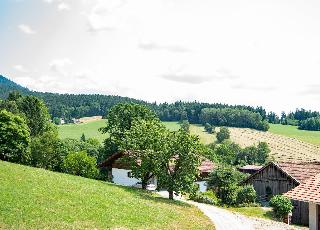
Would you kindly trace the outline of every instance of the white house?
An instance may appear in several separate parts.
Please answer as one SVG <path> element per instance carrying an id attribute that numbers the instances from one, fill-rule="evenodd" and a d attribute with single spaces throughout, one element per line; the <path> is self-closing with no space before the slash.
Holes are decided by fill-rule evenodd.
<path id="1" fill-rule="evenodd" d="M 137 178 L 135 178 L 131 175 L 131 171 L 128 165 L 120 162 L 119 159 L 125 155 L 127 153 L 121 152 L 115 154 L 110 157 L 99 166 L 102 167 L 106 167 L 110 169 L 109 175 L 111 176 L 114 183 L 117 184 L 125 186 L 129 186 L 140 187 L 141 185 L 141 180 Z M 212 170 L 213 170 L 214 166 L 212 162 L 208 160 L 204 160 L 200 166 L 199 167 L 200 175 L 197 181 L 196 182 L 199 186 L 199 191 L 203 192 L 207 190 L 207 183 L 205 179 Z M 148 181 L 148 185 L 154 185 L 155 189 L 157 185 L 157 179 L 154 177 Z"/>

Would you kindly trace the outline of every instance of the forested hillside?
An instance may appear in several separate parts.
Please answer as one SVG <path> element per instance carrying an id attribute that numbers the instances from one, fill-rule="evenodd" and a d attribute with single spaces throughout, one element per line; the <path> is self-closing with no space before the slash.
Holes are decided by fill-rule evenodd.
<path id="1" fill-rule="evenodd" d="M 22 94 L 30 94 L 38 97 L 44 100 L 53 119 L 55 117 L 63 118 L 67 121 L 75 118 L 98 115 L 105 116 L 109 109 L 116 104 L 130 102 L 147 105 L 150 108 L 157 114 L 162 121 L 172 121 L 189 120 L 190 123 L 200 123 L 200 117 L 201 111 L 205 108 L 228 108 L 244 110 L 260 114 L 264 121 L 267 117 L 266 111 L 264 108 L 260 107 L 255 108 L 251 106 L 239 105 L 232 105 L 217 103 L 203 103 L 195 101 L 193 102 L 184 102 L 178 101 L 174 103 L 149 103 L 144 101 L 131 98 L 112 95 L 88 94 L 69 94 L 47 93 L 32 91 L 19 85 L 0 75 L 0 82 L 1 86 L 0 91 L 0 99 L 6 99 L 10 91 L 18 91 Z"/>

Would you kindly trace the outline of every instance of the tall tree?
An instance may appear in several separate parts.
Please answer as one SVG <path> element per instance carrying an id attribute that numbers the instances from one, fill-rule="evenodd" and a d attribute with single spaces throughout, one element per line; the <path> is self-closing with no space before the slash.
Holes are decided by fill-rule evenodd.
<path id="1" fill-rule="evenodd" d="M 3 160 L 20 163 L 24 163 L 28 162 L 30 153 L 29 150 L 30 136 L 29 129 L 24 120 L 20 117 L 4 110 L 0 110 L 0 159 Z"/>
<path id="2" fill-rule="evenodd" d="M 160 187 L 168 189 L 169 195 L 169 199 L 173 199 L 174 192 L 179 193 L 192 192 L 194 189 L 194 182 L 199 172 L 198 169 L 200 162 L 201 158 L 200 153 L 202 149 L 202 145 L 201 145 L 198 137 L 190 134 L 180 129 L 179 131 L 173 132 L 169 132 L 165 139 L 167 143 L 166 145 L 158 156 L 159 165 L 158 169 L 156 173 Z"/>

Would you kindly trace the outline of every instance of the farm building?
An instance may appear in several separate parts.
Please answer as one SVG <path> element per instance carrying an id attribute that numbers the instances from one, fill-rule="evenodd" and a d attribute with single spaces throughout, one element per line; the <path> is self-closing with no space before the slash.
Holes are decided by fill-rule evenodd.
<path id="1" fill-rule="evenodd" d="M 252 184 L 257 192 L 258 198 L 261 203 L 267 202 L 274 195 L 283 194 L 295 188 L 306 181 L 319 173 L 320 173 L 320 162 L 310 162 L 306 163 L 302 162 L 287 162 L 277 163 L 271 162 L 249 177 L 242 182 L 245 184 Z M 292 200 L 294 208 L 292 214 L 292 223 L 297 224 L 308 225 L 309 221 L 309 205 L 304 201 L 293 199 Z"/>
<path id="2" fill-rule="evenodd" d="M 263 166 L 251 165 L 247 165 L 243 166 L 237 169 L 241 172 L 244 173 L 253 174 L 260 170 Z"/>
<path id="3" fill-rule="evenodd" d="M 312 230 L 319 230 L 320 228 L 320 215 L 319 217 L 320 211 L 320 174 L 318 174 L 313 177 L 309 179 L 292 190 L 284 194 L 286 196 L 294 200 L 302 201 L 303 202 L 307 202 L 309 205 L 309 229 Z"/>
<path id="4" fill-rule="evenodd" d="M 120 152 L 111 156 L 104 161 L 100 166 L 102 168 L 107 168 L 110 176 L 115 184 L 127 186 L 136 186 L 141 183 L 140 179 L 132 177 L 130 168 L 128 164 L 125 163 L 120 159 L 124 156 L 129 153 Z M 208 160 L 204 160 L 199 167 L 200 174 L 196 182 L 199 186 L 199 191 L 203 192 L 207 190 L 207 184 L 204 178 L 207 178 L 209 174 L 214 168 L 214 164 Z M 157 185 L 157 178 L 153 177 L 149 179 L 148 184 L 152 184 Z"/>

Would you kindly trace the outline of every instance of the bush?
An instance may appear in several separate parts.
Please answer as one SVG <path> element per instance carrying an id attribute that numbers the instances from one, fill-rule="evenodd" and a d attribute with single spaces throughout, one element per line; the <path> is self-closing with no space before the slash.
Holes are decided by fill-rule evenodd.
<path id="1" fill-rule="evenodd" d="M 225 140 L 230 138 L 230 133 L 229 129 L 225 127 L 221 127 L 219 132 L 218 132 L 216 136 L 218 143 L 220 143 L 224 141 Z"/>
<path id="2" fill-rule="evenodd" d="M 208 123 L 205 123 L 204 127 L 207 132 L 211 134 L 212 133 L 214 133 L 215 128 L 213 128 L 215 127 Z"/>
<path id="3" fill-rule="evenodd" d="M 75 152 L 69 153 L 65 160 L 64 161 L 64 171 L 67 173 L 71 174 L 85 177 L 90 178 L 96 178 L 98 174 L 98 170 L 96 165 L 96 161 L 95 157 L 89 156 L 86 152 L 82 151 L 83 152 Z"/>
<path id="4" fill-rule="evenodd" d="M 270 201 L 270 205 L 273 209 L 275 216 L 279 218 L 283 218 L 284 217 L 292 211 L 293 207 L 291 202 L 290 199 L 284 196 L 280 195 L 275 195 Z"/>
<path id="5" fill-rule="evenodd" d="M 217 203 L 217 201 L 208 196 L 203 193 L 195 192 L 197 193 L 193 193 L 189 195 L 189 199 L 200 203 L 204 203 L 214 205 L 218 204 Z"/>
<path id="6" fill-rule="evenodd" d="M 220 201 L 224 204 L 231 205 L 236 204 L 239 187 L 238 185 L 241 180 L 244 179 L 244 174 L 241 173 L 237 171 L 231 167 L 219 167 L 210 174 L 209 177 L 208 184 L 213 187 L 214 191 L 216 191 L 217 197 L 222 200 Z"/>
<path id="7" fill-rule="evenodd" d="M 249 204 L 255 203 L 257 197 L 256 192 L 253 187 L 254 186 L 250 185 L 248 186 L 240 187 L 237 194 L 237 200 L 236 202 L 238 205 Z"/>

